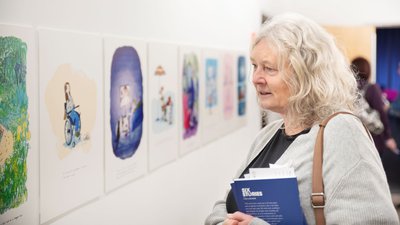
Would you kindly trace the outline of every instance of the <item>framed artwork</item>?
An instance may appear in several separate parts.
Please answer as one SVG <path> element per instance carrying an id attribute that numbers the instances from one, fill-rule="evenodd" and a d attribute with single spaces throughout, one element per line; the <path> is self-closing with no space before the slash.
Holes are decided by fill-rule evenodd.
<path id="1" fill-rule="evenodd" d="M 148 51 L 149 91 L 149 164 L 150 171 L 176 159 L 178 154 L 179 143 L 179 139 L 177 108 L 178 74 L 178 45 L 156 42 L 151 42 L 148 47 Z"/>
<path id="2" fill-rule="evenodd" d="M 242 53 L 237 54 L 235 61 L 236 63 L 236 72 L 237 88 L 236 86 L 237 92 L 236 91 L 237 95 L 237 106 L 236 115 L 238 116 L 239 126 L 243 126 L 246 124 L 247 98 L 247 88 L 249 81 L 248 76 L 248 66 L 246 54 Z"/>
<path id="3" fill-rule="evenodd" d="M 13 225 L 18 224 L 39 224 L 39 212 L 38 208 L 39 204 L 39 166 L 38 162 L 39 156 L 38 113 L 38 101 L 36 96 L 38 96 L 37 55 L 35 32 L 33 28 L 23 26 L 0 24 L 0 143 L 0 212 L 1 224 Z"/>
<path id="4" fill-rule="evenodd" d="M 223 111 L 223 133 L 225 134 L 230 132 L 237 127 L 238 127 L 237 123 L 238 123 L 236 111 L 237 111 L 237 90 L 236 85 L 237 87 L 237 81 L 235 78 L 236 70 L 235 55 L 233 52 L 225 51 L 222 55 L 221 65 L 222 67 L 222 93 L 223 107 L 222 105 Z"/>
<path id="5" fill-rule="evenodd" d="M 208 49 L 203 51 L 203 59 L 202 57 L 204 68 L 203 72 L 200 77 L 201 89 L 205 91 L 200 93 L 200 106 L 202 118 L 201 127 L 202 125 L 203 136 L 202 136 L 204 144 L 208 143 L 218 138 L 223 135 L 223 112 L 224 103 L 223 86 L 222 63 L 221 51 Z"/>
<path id="6" fill-rule="evenodd" d="M 200 98 L 201 94 L 200 85 L 200 77 L 202 73 L 201 49 L 199 48 L 188 46 L 180 46 L 179 50 L 178 75 L 178 98 L 181 103 L 178 104 L 178 116 L 179 126 L 180 154 L 182 155 L 190 152 L 200 147 L 202 143 L 201 134 L 201 128 L 200 124 L 202 120 L 200 112 Z"/>
<path id="7" fill-rule="evenodd" d="M 40 60 L 39 64 L 40 80 L 39 84 L 40 130 L 40 192 L 47 194 L 42 194 L 40 199 L 41 223 L 46 222 L 83 204 L 103 194 L 103 154 L 104 146 L 102 141 L 104 136 L 103 127 L 103 81 L 102 58 L 102 41 L 101 36 L 94 34 L 39 28 L 39 56 Z"/>
<path id="8" fill-rule="evenodd" d="M 147 42 L 122 37 L 108 36 L 104 38 L 105 88 L 104 98 L 105 100 L 105 190 L 108 192 L 140 176 L 144 175 L 147 171 L 147 103 L 147 81 L 148 77 L 147 68 Z"/>

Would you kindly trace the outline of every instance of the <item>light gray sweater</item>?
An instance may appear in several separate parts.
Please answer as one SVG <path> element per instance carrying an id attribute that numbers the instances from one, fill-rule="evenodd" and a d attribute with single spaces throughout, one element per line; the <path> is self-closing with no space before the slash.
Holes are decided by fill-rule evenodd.
<path id="1" fill-rule="evenodd" d="M 326 197 L 325 216 L 327 225 L 350 225 L 354 224 L 371 225 L 399 225 L 399 219 L 392 202 L 388 185 L 381 161 L 377 151 L 360 121 L 355 116 L 340 114 L 330 120 L 325 129 L 324 135 L 323 176 Z M 310 203 L 312 163 L 314 147 L 319 126 L 315 125 L 311 129 L 309 133 L 301 135 L 292 143 L 276 163 L 281 165 L 289 163 L 294 167 L 298 182 L 300 202 L 308 225 L 314 225 L 315 221 L 313 209 Z M 252 145 L 247 159 L 237 173 L 236 178 L 258 154 L 282 125 L 283 121 L 279 120 L 268 125 L 260 131 Z M 212 213 L 207 218 L 204 224 L 209 225 L 222 224 L 227 215 L 225 199 L 216 202 Z M 250 225 L 267 225 L 268 223 L 256 217 Z"/>

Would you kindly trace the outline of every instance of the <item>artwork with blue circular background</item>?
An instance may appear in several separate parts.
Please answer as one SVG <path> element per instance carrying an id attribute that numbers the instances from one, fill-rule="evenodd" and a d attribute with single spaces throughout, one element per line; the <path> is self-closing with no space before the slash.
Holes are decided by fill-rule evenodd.
<path id="1" fill-rule="evenodd" d="M 110 107 L 110 120 L 113 152 L 115 156 L 121 159 L 129 158 L 135 153 L 139 146 L 142 137 L 143 127 L 143 89 L 141 65 L 139 56 L 135 48 L 128 46 L 118 47 L 114 53 L 112 60 L 111 71 Z"/>

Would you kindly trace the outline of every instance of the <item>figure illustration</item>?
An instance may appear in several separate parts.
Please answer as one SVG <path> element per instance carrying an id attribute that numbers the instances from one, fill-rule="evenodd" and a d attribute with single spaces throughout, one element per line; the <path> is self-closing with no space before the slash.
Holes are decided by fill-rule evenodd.
<path id="1" fill-rule="evenodd" d="M 168 123 L 171 124 L 173 123 L 173 102 L 171 96 L 168 96 L 167 102 L 164 104 L 166 109 L 165 110 L 165 118 Z M 168 118 L 167 116 L 168 114 Z"/>
<path id="2" fill-rule="evenodd" d="M 160 97 L 160 106 L 162 115 L 158 118 L 157 119 L 156 121 L 162 121 L 167 122 L 170 124 L 172 124 L 172 100 L 171 96 L 168 96 L 166 99 L 164 93 L 164 88 L 165 87 L 161 86 L 159 91 Z M 168 118 L 167 116 L 168 114 Z"/>
<path id="3" fill-rule="evenodd" d="M 66 82 L 64 86 L 65 98 L 64 108 L 65 110 L 64 117 L 65 123 L 64 130 L 65 140 L 65 144 L 68 146 L 75 147 L 76 145 L 80 140 L 81 134 L 80 136 L 81 125 L 80 114 L 76 110 L 79 106 L 80 105 L 75 106 L 71 93 L 71 88 L 69 82 Z"/>
<path id="4" fill-rule="evenodd" d="M 122 85 L 120 88 L 120 105 L 121 115 L 117 125 L 117 133 L 118 139 L 122 137 L 126 137 L 129 135 L 130 127 L 130 123 L 132 111 L 132 102 L 129 93 L 131 88 L 127 85 Z"/>

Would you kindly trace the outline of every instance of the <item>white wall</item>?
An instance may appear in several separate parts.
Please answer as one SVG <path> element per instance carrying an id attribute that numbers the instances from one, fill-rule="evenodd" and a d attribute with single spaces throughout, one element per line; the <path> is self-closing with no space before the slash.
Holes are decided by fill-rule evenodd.
<path id="1" fill-rule="evenodd" d="M 400 1 L 396 0 L 326 0 L 322 1 L 318 0 L 304 0 L 300 1 L 296 0 L 260 0 L 261 7 L 263 12 L 268 15 L 275 15 L 275 14 L 287 11 L 292 11 L 300 13 L 322 24 L 329 25 L 364 25 L 387 26 L 400 26 Z"/>
<path id="2" fill-rule="evenodd" d="M 0 22 L 18 24 L 58 28 L 72 30 L 121 35 L 140 38 L 201 46 L 247 51 L 251 33 L 257 31 L 260 20 L 260 9 L 258 1 L 228 0 L 102 0 L 71 0 L 67 1 L 55 0 L 0 0 Z M 202 224 L 206 216 L 211 210 L 214 201 L 222 197 L 229 186 L 230 181 L 244 157 L 253 138 L 259 127 L 259 116 L 251 84 L 249 84 L 247 126 L 178 159 L 171 163 L 108 194 L 101 197 L 50 222 L 55 225 L 80 224 L 122 224 L 151 225 L 155 224 L 182 225 Z"/>

